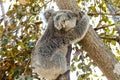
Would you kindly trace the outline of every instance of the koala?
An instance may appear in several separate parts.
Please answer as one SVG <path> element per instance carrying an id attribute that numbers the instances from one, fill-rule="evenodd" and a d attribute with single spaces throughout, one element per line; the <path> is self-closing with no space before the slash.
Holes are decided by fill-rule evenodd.
<path id="1" fill-rule="evenodd" d="M 67 66 L 66 57 L 65 58 L 67 51 L 67 46 L 70 44 L 75 43 L 81 40 L 85 35 L 88 30 L 89 26 L 89 20 L 90 20 L 88 15 L 86 14 L 83 15 L 82 18 L 77 14 L 71 11 L 67 10 L 53 11 L 55 10 L 49 10 L 45 12 L 44 15 L 45 18 L 47 23 L 47 28 L 43 35 L 41 37 L 37 42 L 35 46 L 34 51 L 33 50 L 31 61 L 32 67 L 34 67 L 34 72 L 35 72 L 40 76 L 46 78 L 44 79 L 52 80 L 56 80 L 56 79 L 59 75 L 63 74 L 68 70 Z"/>

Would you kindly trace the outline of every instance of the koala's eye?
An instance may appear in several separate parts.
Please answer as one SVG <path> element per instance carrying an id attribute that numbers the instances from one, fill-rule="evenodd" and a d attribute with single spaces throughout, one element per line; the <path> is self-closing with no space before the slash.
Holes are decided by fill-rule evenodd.
<path id="1" fill-rule="evenodd" d="M 64 23 L 66 20 L 63 20 Z"/>
<path id="2" fill-rule="evenodd" d="M 60 19 L 60 15 L 56 17 L 56 20 L 59 20 Z"/>
<path id="3" fill-rule="evenodd" d="M 48 14 L 51 14 L 51 12 L 48 12 Z"/>
<path id="4" fill-rule="evenodd" d="M 51 14 L 52 13 L 48 12 L 47 15 L 50 16 Z"/>
<path id="5" fill-rule="evenodd" d="M 69 17 L 67 18 L 72 18 L 72 15 L 70 14 L 66 15 Z"/>

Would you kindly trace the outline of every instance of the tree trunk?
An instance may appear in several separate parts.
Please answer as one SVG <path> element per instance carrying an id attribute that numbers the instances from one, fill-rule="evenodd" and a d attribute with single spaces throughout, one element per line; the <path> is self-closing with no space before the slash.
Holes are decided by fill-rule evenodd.
<path id="1" fill-rule="evenodd" d="M 114 68 L 114 65 L 118 63 L 118 62 L 115 58 L 111 51 L 107 48 L 99 37 L 91 26 L 90 26 L 89 30 L 83 40 L 79 42 L 83 47 L 85 51 L 87 51 L 91 59 L 92 58 L 94 60 L 95 64 L 99 67 L 109 80 L 120 80 L 120 75 L 117 74 L 113 72 Z M 71 10 L 75 12 L 81 11 L 80 10 L 77 6 L 77 4 L 75 0 L 56 0 L 56 2 L 59 8 L 62 9 L 66 9 Z"/>

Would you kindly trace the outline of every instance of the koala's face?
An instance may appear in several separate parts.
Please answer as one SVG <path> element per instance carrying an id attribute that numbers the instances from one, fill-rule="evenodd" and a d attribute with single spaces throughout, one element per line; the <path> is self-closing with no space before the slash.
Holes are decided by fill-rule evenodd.
<path id="1" fill-rule="evenodd" d="M 73 13 L 67 12 L 69 13 L 61 13 L 57 14 L 54 18 L 54 22 L 55 28 L 57 28 L 58 30 L 65 29 L 63 30 L 67 31 L 75 27 L 76 25 L 77 18 L 75 14 Z"/>
<path id="2" fill-rule="evenodd" d="M 74 17 L 70 19 L 65 21 L 65 23 L 64 27 L 65 31 L 67 31 L 75 27 L 76 25 L 77 19 L 78 18 Z"/>

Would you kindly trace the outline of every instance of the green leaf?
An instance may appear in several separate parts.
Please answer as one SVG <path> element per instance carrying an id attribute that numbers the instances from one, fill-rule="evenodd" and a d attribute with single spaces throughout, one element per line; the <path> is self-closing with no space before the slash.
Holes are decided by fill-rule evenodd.
<path id="1" fill-rule="evenodd" d="M 14 76 L 18 75 L 19 71 L 19 68 L 17 66 L 14 70 Z"/>
<path id="2" fill-rule="evenodd" d="M 79 63 L 77 67 L 80 69 L 83 67 L 81 65 L 83 64 Z"/>
<path id="3" fill-rule="evenodd" d="M 71 70 L 72 71 L 76 71 L 76 68 L 73 62 L 71 65 L 70 71 Z"/>
<path id="4" fill-rule="evenodd" d="M 111 41 L 111 42 L 115 47 L 116 45 L 116 41 Z"/>
<path id="5" fill-rule="evenodd" d="M 2 25 L 0 25 L 0 32 L 4 32 L 2 31 L 4 30 Z"/>
<path id="6" fill-rule="evenodd" d="M 6 38 L 5 38 L 1 41 L 6 45 L 8 43 L 8 39 Z"/>
<path id="7" fill-rule="evenodd" d="M 92 75 L 95 77 L 98 77 L 98 75 L 96 74 Z"/>

